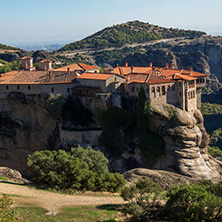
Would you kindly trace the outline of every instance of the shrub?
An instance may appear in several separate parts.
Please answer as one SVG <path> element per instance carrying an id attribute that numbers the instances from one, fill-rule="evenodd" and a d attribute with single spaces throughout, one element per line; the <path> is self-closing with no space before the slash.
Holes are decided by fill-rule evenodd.
<path id="1" fill-rule="evenodd" d="M 141 179 L 137 181 L 135 185 L 132 185 L 128 187 L 125 187 L 121 192 L 121 196 L 125 201 L 129 202 L 124 206 L 123 211 L 125 214 L 129 214 L 132 215 L 132 220 L 139 221 L 149 216 L 151 216 L 152 209 L 157 203 L 158 198 L 161 196 L 162 192 L 163 191 L 161 187 L 155 184 L 155 183 L 148 179 Z"/>
<path id="2" fill-rule="evenodd" d="M 11 209 L 12 201 L 7 195 L 3 195 L 3 196 L 0 200 L 0 221 L 5 222 L 13 222 L 17 221 L 16 217 L 15 216 L 15 212 Z"/>
<path id="3" fill-rule="evenodd" d="M 168 200 L 165 207 L 165 216 L 167 220 L 180 222 L 189 221 L 195 222 L 204 221 L 221 221 L 222 217 L 221 213 L 222 207 L 222 198 L 217 196 L 212 192 L 210 188 L 211 187 L 210 183 L 204 183 L 202 184 L 192 184 L 188 185 L 186 184 L 176 187 L 170 189 L 167 194 Z"/>
<path id="4" fill-rule="evenodd" d="M 27 169 L 29 174 L 32 181 L 38 184 L 44 185 L 54 189 L 61 190 L 66 190 L 70 189 L 75 190 L 79 190 L 106 191 L 115 192 L 125 185 L 125 181 L 122 175 L 115 173 L 109 173 L 107 165 L 108 161 L 104 155 L 99 151 L 95 151 L 89 147 L 85 149 L 81 147 L 73 148 L 68 152 L 63 150 L 53 151 L 46 150 L 44 151 L 38 151 L 28 157 Z"/>

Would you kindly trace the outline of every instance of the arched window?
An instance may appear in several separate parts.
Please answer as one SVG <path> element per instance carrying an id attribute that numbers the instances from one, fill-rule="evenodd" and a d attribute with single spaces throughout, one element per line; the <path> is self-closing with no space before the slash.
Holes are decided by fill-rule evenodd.
<path id="1" fill-rule="evenodd" d="M 158 95 L 161 96 L 160 91 L 160 87 L 158 85 L 157 89 Z"/>
<path id="2" fill-rule="evenodd" d="M 170 91 L 170 86 L 168 84 L 167 91 Z"/>
<path id="3" fill-rule="evenodd" d="M 53 93 L 54 92 L 54 88 L 51 88 L 51 92 Z"/>
<path id="4" fill-rule="evenodd" d="M 156 87 L 152 87 L 151 91 L 154 98 L 155 96 L 156 98 L 155 88 Z"/>
<path id="5" fill-rule="evenodd" d="M 162 86 L 162 95 L 165 95 L 166 94 L 165 87 L 166 86 Z"/>

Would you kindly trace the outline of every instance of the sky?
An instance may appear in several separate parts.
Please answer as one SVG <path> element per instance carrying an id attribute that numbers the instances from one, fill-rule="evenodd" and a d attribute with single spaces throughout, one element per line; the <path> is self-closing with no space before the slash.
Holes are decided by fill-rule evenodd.
<path id="1" fill-rule="evenodd" d="M 144 22 L 165 27 L 172 27 L 176 28 L 200 30 L 215 35 L 215 34 L 222 35 L 222 0 L 0 0 L 0 43 L 12 46 L 39 44 L 63 44 L 80 40 L 108 26 L 124 23 L 128 21 L 138 20 Z"/>

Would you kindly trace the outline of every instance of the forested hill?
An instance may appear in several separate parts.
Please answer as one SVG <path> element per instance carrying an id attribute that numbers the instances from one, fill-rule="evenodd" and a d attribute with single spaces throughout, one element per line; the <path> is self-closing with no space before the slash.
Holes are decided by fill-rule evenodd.
<path id="1" fill-rule="evenodd" d="M 0 50 L 20 50 L 17 48 L 5 45 L 0 43 Z"/>
<path id="2" fill-rule="evenodd" d="M 95 49 L 109 47 L 118 47 L 122 46 L 126 44 L 140 43 L 144 43 L 152 40 L 156 40 L 165 38 L 184 37 L 195 37 L 200 36 L 207 33 L 203 32 L 170 28 L 166 28 L 151 24 L 138 21 L 132 21 L 125 23 L 108 27 L 82 40 L 72 43 L 66 45 L 57 51 L 77 50 L 87 48 L 91 48 Z"/>

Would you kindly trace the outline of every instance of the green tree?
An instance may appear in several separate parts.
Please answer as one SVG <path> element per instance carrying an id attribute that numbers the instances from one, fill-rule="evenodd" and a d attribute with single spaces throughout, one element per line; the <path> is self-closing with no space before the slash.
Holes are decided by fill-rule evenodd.
<path id="1" fill-rule="evenodd" d="M 151 217 L 153 208 L 155 207 L 157 203 L 159 198 L 161 197 L 163 189 L 159 186 L 157 185 L 149 179 L 141 179 L 137 181 L 135 185 L 132 185 L 124 188 L 121 192 L 121 196 L 124 200 L 128 202 L 124 207 L 123 209 L 123 213 L 132 215 L 132 220 L 135 221 L 147 221 L 148 218 Z"/>
<path id="2" fill-rule="evenodd" d="M 67 152 L 63 150 L 53 151 L 46 150 L 44 151 L 38 151 L 28 157 L 27 170 L 29 174 L 32 181 L 38 184 L 44 185 L 54 189 L 63 190 L 79 190 L 106 191 L 115 192 L 125 185 L 125 181 L 122 175 L 115 173 L 109 173 L 107 165 L 108 161 L 104 155 L 99 151 L 95 151 L 90 148 L 84 148 L 80 147 L 72 148 L 71 151 Z"/>
<path id="3" fill-rule="evenodd" d="M 165 212 L 165 219 L 172 221 L 183 222 L 191 222 L 207 221 L 211 222 L 216 221 L 222 221 L 221 209 L 222 210 L 221 186 L 219 186 L 220 195 L 215 195 L 214 188 L 210 183 L 204 183 L 202 184 L 188 184 L 190 185 L 185 184 L 180 186 L 171 188 L 167 194 L 168 199 L 164 210 Z"/>

